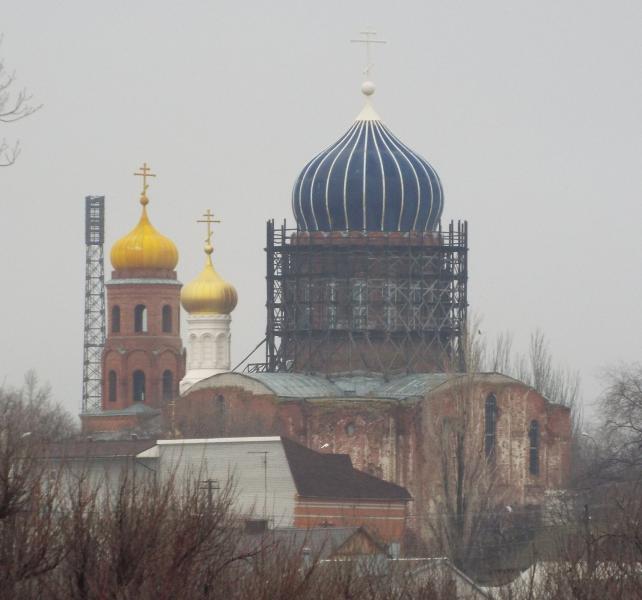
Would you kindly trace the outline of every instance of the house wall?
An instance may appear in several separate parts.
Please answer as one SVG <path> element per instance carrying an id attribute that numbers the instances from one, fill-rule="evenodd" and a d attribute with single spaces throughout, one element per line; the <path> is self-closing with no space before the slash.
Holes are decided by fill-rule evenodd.
<path id="1" fill-rule="evenodd" d="M 158 441 L 160 478 L 166 479 L 173 475 L 181 485 L 188 485 L 188 480 L 198 480 L 204 484 L 209 479 L 215 479 L 222 490 L 229 482 L 234 486 L 236 499 L 235 509 L 244 514 L 252 513 L 260 518 L 265 513 L 274 519 L 274 526 L 291 526 L 294 521 L 296 490 L 280 439 L 273 441 L 214 441 L 194 443 L 194 439 L 186 443 L 166 443 L 162 440 Z M 263 461 L 267 456 L 267 487 L 266 484 L 266 472 Z"/>
<path id="2" fill-rule="evenodd" d="M 99 499 L 108 497 L 116 492 L 121 484 L 128 479 L 130 483 L 138 482 L 142 485 L 153 480 L 156 475 L 156 461 L 152 459 L 134 459 L 134 457 L 122 457 L 100 457 L 67 459 L 55 458 L 48 461 L 49 465 L 44 474 L 47 485 L 58 485 L 63 492 L 63 498 L 67 496 L 67 492 L 75 489 L 81 483 L 86 486 L 87 493 L 94 491 L 98 492 Z"/>
<path id="3" fill-rule="evenodd" d="M 333 500 L 305 499 L 299 498 L 296 504 L 294 526 L 304 528 L 330 526 L 347 527 L 362 527 L 372 533 L 377 540 L 386 543 L 401 542 L 405 533 L 406 511 L 406 502 L 347 501 L 338 499 Z"/>

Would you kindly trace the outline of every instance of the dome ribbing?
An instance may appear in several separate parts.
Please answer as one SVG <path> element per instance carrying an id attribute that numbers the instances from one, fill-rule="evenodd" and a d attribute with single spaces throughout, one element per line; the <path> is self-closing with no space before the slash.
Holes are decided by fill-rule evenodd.
<path id="1" fill-rule="evenodd" d="M 381 121 L 368 103 L 353 125 L 340 139 L 313 158 L 303 169 L 294 185 L 292 202 L 298 229 L 306 231 L 431 231 L 438 227 L 443 207 L 443 192 L 439 176 L 426 160 L 402 143 Z"/>

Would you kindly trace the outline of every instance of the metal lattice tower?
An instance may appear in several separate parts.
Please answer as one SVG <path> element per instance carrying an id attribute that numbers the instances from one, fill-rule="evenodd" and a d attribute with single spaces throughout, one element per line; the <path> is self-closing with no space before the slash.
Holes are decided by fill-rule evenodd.
<path id="1" fill-rule="evenodd" d="M 103 252 L 104 236 L 104 196 L 86 196 L 85 201 L 85 230 L 86 254 L 85 299 L 84 330 L 83 379 L 82 413 L 101 411 L 102 401 L 102 354 L 105 341 L 105 306 L 104 283 L 104 256 Z"/>

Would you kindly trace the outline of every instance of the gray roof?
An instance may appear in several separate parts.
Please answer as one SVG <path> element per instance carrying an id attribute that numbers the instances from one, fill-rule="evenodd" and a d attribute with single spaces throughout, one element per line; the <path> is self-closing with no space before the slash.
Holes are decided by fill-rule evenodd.
<path id="1" fill-rule="evenodd" d="M 324 377 L 320 376 L 290 373 L 255 373 L 243 375 L 261 383 L 270 389 L 276 396 L 285 397 L 303 398 L 310 397 L 338 397 L 344 395 L 341 389 L 328 379 Z"/>
<path id="2" fill-rule="evenodd" d="M 110 416 L 144 415 L 149 416 L 159 415 L 161 411 L 151 407 L 141 402 L 137 402 L 127 407 L 122 409 L 98 411 L 94 412 L 90 411 L 81 414 L 81 416 L 101 416 L 103 417 Z"/>
<path id="3" fill-rule="evenodd" d="M 361 375 L 328 377 L 317 375 L 310 375 L 294 373 L 244 373 L 242 377 L 247 377 L 261 383 L 267 387 L 276 395 L 283 398 L 324 398 L 367 397 L 400 400 L 422 396 L 457 375 L 440 373 L 409 374 L 387 379 L 380 375 Z M 216 375 L 210 381 L 214 385 Z"/>
<path id="4" fill-rule="evenodd" d="M 377 390 L 377 396 L 384 397 L 390 397 L 400 399 L 421 396 L 443 384 L 450 379 L 457 376 L 456 374 L 434 373 L 425 373 L 421 374 L 412 374 L 392 379 L 387 382 L 382 384 Z"/>

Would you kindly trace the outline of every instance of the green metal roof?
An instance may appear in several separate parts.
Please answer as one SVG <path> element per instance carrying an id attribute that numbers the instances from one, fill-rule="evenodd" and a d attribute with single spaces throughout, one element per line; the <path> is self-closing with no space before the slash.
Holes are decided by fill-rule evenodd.
<path id="1" fill-rule="evenodd" d="M 298 399 L 309 398 L 340 398 L 353 397 L 391 399 L 400 400 L 422 396 L 457 375 L 440 373 L 409 374 L 386 379 L 381 375 L 376 374 L 368 375 L 361 374 L 349 376 L 327 376 L 280 372 L 278 373 L 224 373 L 213 376 L 196 384 L 192 390 L 216 387 L 217 383 L 221 385 L 237 385 L 245 388 L 244 383 L 249 380 L 259 383 L 278 397 Z"/>

